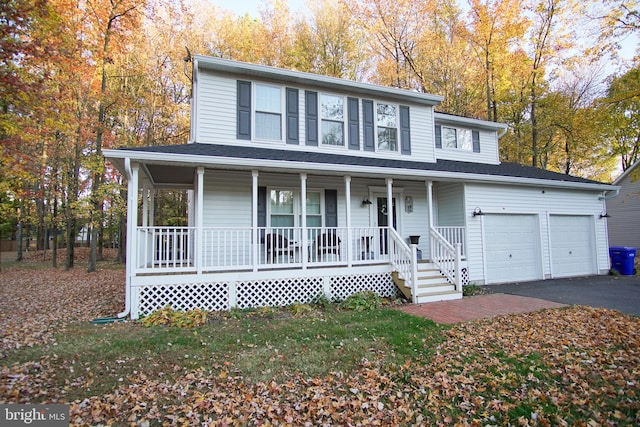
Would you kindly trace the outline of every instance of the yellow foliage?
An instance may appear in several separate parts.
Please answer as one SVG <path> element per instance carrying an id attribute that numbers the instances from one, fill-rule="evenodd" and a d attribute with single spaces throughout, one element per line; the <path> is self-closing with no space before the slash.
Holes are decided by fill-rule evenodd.
<path id="1" fill-rule="evenodd" d="M 184 311 L 178 311 L 174 310 L 169 306 L 165 306 L 165 307 L 152 313 L 140 320 L 143 326 L 148 327 L 160 325 L 173 326 L 180 328 L 189 329 L 201 326 L 205 324 L 207 320 L 207 312 L 197 308 L 192 310 Z"/>

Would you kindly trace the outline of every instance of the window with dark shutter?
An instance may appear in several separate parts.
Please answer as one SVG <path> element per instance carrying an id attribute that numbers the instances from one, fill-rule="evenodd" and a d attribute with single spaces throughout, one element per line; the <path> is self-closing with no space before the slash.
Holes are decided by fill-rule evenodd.
<path id="1" fill-rule="evenodd" d="M 359 131 L 359 100 L 356 98 L 348 98 L 348 129 L 349 149 L 356 150 L 360 150 Z"/>
<path id="2" fill-rule="evenodd" d="M 298 89 L 290 88 L 286 88 L 286 141 L 289 144 L 299 144 L 299 112 L 298 93 Z"/>
<path id="3" fill-rule="evenodd" d="M 325 189 L 325 227 L 338 227 L 337 212 L 337 190 Z"/>
<path id="4" fill-rule="evenodd" d="M 435 128 L 435 144 L 436 148 L 442 148 L 442 132 L 441 127 L 440 125 L 436 125 Z"/>
<path id="5" fill-rule="evenodd" d="M 401 154 L 411 154 L 410 124 L 409 110 L 409 106 L 400 106 L 400 134 Z"/>
<path id="6" fill-rule="evenodd" d="M 251 140 L 251 82 L 238 80 L 237 83 L 237 139 L 242 139 Z"/>
<path id="7" fill-rule="evenodd" d="M 363 114 L 363 125 L 364 147 L 364 151 L 375 151 L 375 132 L 374 117 L 373 100 L 362 100 Z"/>
<path id="8" fill-rule="evenodd" d="M 306 145 L 314 146 L 318 146 L 318 96 L 317 92 L 311 91 L 305 91 L 305 117 L 306 139 Z"/>
<path id="9" fill-rule="evenodd" d="M 473 152 L 480 153 L 480 142 L 479 131 L 475 130 L 473 131 L 472 131 L 473 151 Z"/>

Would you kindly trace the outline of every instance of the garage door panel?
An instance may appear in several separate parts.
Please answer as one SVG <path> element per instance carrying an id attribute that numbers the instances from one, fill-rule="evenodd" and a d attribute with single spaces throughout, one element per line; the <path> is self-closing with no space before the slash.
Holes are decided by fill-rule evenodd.
<path id="1" fill-rule="evenodd" d="M 485 215 L 485 250 L 487 271 L 486 276 L 487 283 L 499 283 L 504 282 L 534 280 L 540 278 L 538 233 L 538 221 L 536 215 Z"/>
<path id="2" fill-rule="evenodd" d="M 550 221 L 552 268 L 553 277 L 565 277 L 594 274 L 595 270 L 594 264 L 595 242 L 593 223 L 593 218 L 589 216 L 555 215 L 550 215 Z"/>

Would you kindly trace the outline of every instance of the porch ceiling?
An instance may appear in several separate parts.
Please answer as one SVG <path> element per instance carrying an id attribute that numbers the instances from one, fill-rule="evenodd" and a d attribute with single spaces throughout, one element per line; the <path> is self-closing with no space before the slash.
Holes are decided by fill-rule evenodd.
<path id="1" fill-rule="evenodd" d="M 144 166 L 147 177 L 151 180 L 154 187 L 158 188 L 165 187 L 174 187 L 178 186 L 183 187 L 193 187 L 196 167 L 181 166 L 171 165 L 147 164 Z"/>

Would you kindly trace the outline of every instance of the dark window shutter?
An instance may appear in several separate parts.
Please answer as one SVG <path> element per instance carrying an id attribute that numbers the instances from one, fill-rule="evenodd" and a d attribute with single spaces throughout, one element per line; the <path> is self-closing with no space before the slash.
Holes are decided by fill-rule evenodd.
<path id="1" fill-rule="evenodd" d="M 374 119 L 373 104 L 373 100 L 362 100 L 363 114 L 363 121 L 364 143 L 364 151 L 375 151 Z"/>
<path id="2" fill-rule="evenodd" d="M 317 92 L 311 91 L 305 91 L 305 111 L 306 145 L 317 146 L 318 144 L 318 104 L 317 106 L 318 96 Z"/>
<path id="3" fill-rule="evenodd" d="M 479 131 L 473 129 L 472 134 L 473 148 L 473 152 L 479 153 L 480 151 L 480 142 Z"/>
<path id="4" fill-rule="evenodd" d="M 440 125 L 436 125 L 435 128 L 435 144 L 436 148 L 442 148 L 442 144 L 441 127 Z"/>
<path id="5" fill-rule="evenodd" d="M 337 214 L 337 190 L 325 189 L 325 227 L 338 227 Z"/>
<path id="6" fill-rule="evenodd" d="M 357 98 L 348 98 L 348 129 L 349 149 L 355 150 L 359 150 L 360 146 L 359 137 L 359 102 Z"/>
<path id="7" fill-rule="evenodd" d="M 411 154 L 410 126 L 409 106 L 400 106 L 400 134 L 401 154 Z"/>
<path id="8" fill-rule="evenodd" d="M 257 205 L 258 227 L 266 227 L 267 223 L 267 188 L 263 186 L 258 186 L 258 201 Z M 259 233 L 259 241 L 264 244 L 265 231 L 263 228 Z"/>
<path id="9" fill-rule="evenodd" d="M 251 140 L 251 82 L 238 80 L 237 83 L 237 139 L 242 139 Z"/>
<path id="10" fill-rule="evenodd" d="M 286 88 L 286 108 L 287 112 L 286 117 L 286 125 L 287 137 L 286 142 L 289 144 L 299 144 L 299 125 L 298 127 L 299 115 L 298 89 L 290 88 Z"/>

